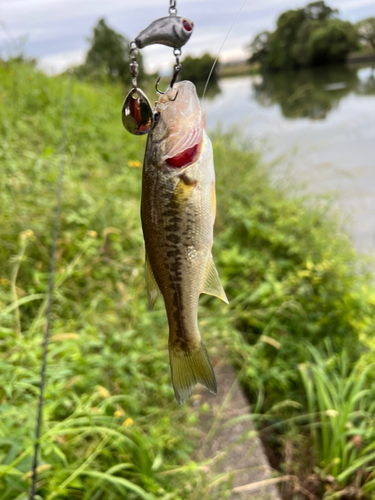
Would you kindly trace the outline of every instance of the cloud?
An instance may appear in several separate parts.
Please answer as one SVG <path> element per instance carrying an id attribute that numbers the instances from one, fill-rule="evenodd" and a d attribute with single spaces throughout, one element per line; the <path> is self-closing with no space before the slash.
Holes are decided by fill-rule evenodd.
<path id="1" fill-rule="evenodd" d="M 59 73 L 63 71 L 67 68 L 75 66 L 83 63 L 84 59 L 85 53 L 84 51 L 71 51 L 52 55 L 40 58 L 38 62 L 38 67 L 44 71 L 49 74 L 55 74 Z"/>

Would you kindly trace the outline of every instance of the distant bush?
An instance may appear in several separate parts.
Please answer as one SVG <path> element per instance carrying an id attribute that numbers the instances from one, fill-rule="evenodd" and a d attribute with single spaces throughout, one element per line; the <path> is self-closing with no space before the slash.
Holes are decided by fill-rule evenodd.
<path id="1" fill-rule="evenodd" d="M 280 15 L 277 21 L 277 26 L 274 32 L 264 32 L 257 35 L 249 47 L 252 52 L 250 63 L 260 62 L 263 69 L 274 70 L 292 69 L 301 67 L 316 66 L 344 62 L 349 52 L 358 48 L 358 36 L 356 28 L 349 22 L 336 19 L 337 10 L 333 10 L 322 1 L 310 3 L 304 8 L 293 10 L 289 10 Z"/>
<path id="2" fill-rule="evenodd" d="M 371 17 L 360 21 L 357 24 L 358 33 L 361 41 L 365 44 L 367 44 L 371 47 L 374 52 L 375 50 L 375 17 Z"/>
<path id="3" fill-rule="evenodd" d="M 189 80 L 195 83 L 205 83 L 207 80 L 214 62 L 215 58 L 207 53 L 202 56 L 195 58 L 189 55 L 185 57 L 182 63 L 182 67 L 180 75 L 182 80 Z M 211 83 L 217 82 L 218 78 L 217 65 L 216 65 L 211 75 L 210 79 Z"/>

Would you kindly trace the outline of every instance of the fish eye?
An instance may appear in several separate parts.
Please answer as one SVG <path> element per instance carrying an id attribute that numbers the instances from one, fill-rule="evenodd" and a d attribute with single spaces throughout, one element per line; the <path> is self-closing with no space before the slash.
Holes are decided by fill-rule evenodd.
<path id="1" fill-rule="evenodd" d="M 160 118 L 160 113 L 156 112 L 155 114 L 154 112 L 154 126 L 156 126 Z"/>

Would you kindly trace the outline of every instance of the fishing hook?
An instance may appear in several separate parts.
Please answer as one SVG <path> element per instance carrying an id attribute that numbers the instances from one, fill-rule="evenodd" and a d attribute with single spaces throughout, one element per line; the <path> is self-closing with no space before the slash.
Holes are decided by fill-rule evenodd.
<path id="1" fill-rule="evenodd" d="M 156 90 L 159 95 L 163 95 L 167 93 L 170 89 L 173 89 L 173 87 L 176 82 L 178 74 L 179 73 L 181 69 L 181 65 L 179 61 L 179 57 L 181 53 L 181 49 L 174 49 L 174 54 L 176 58 L 176 65 L 174 66 L 174 70 L 172 78 L 170 84 L 168 88 L 165 92 L 159 91 L 158 87 L 160 80 L 160 76 L 158 79 L 155 86 Z M 178 94 L 178 90 L 174 98 L 175 99 L 171 99 L 172 102 L 176 100 Z"/>
<path id="2" fill-rule="evenodd" d="M 158 88 L 159 83 L 160 81 L 160 77 L 159 77 L 155 85 L 155 88 L 158 94 L 160 95 L 164 95 L 168 93 L 168 91 L 172 89 L 175 82 L 175 78 L 173 79 L 172 80 L 170 85 L 166 91 L 164 92 L 160 91 Z M 175 97 L 173 99 L 169 99 L 169 101 L 174 102 L 176 99 L 178 95 L 179 91 L 177 90 Z"/>

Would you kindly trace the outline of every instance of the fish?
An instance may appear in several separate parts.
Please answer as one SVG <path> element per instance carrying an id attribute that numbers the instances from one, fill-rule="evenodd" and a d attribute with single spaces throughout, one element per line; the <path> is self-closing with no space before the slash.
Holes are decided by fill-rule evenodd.
<path id="1" fill-rule="evenodd" d="M 198 382 L 205 386 L 210 393 L 216 394 L 217 390 L 215 375 L 198 328 L 198 301 L 201 293 L 216 296 L 228 304 L 227 298 L 212 258 L 213 230 L 216 213 L 215 176 L 212 145 L 205 129 L 205 114 L 199 102 L 194 84 L 189 81 L 180 81 L 159 98 L 154 108 L 156 124 L 148 135 L 142 174 L 141 218 L 146 252 L 145 267 L 149 308 L 152 309 L 158 296 L 163 295 L 169 326 L 169 351 L 172 382 L 177 403 L 181 406 L 190 396 L 193 388 Z"/>
<path id="2" fill-rule="evenodd" d="M 140 49 L 152 44 L 161 44 L 175 48 L 180 48 L 187 43 L 193 33 L 194 24 L 190 19 L 175 15 L 171 15 L 156 20 L 139 33 L 135 39 L 136 46 Z"/>

